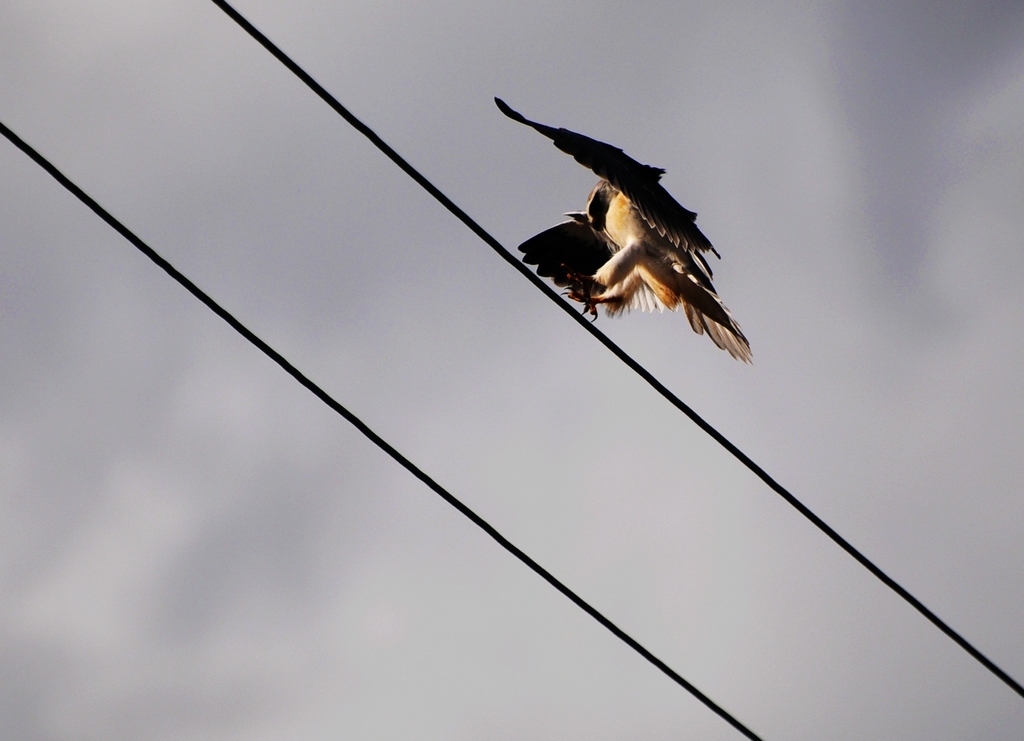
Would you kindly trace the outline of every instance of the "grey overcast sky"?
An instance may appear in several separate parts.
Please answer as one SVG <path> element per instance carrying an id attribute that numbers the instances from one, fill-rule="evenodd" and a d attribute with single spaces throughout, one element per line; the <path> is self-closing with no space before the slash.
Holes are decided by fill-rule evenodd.
<path id="1" fill-rule="evenodd" d="M 236 7 L 510 249 L 584 203 L 595 176 L 493 107 L 496 94 L 532 118 L 599 137 L 668 172 L 664 181 L 721 251 L 715 283 L 752 342 L 754 365 L 741 364 L 691 332 L 682 314 L 635 314 L 597 324 L 813 509 L 1017 679 L 1024 680 L 1024 10 L 1020 2 L 539 2 L 238 0 Z M 849 558 L 571 322 L 206 0 L 5 0 L 0 6 L 0 117 L 132 229 L 455 494 L 765 739 L 1014 740 L 1024 738 L 1024 702 Z M 520 565 L 238 337 L 8 143 L 0 147 L 0 737 L 25 741 L 206 740 L 739 739 L 738 734 Z"/>

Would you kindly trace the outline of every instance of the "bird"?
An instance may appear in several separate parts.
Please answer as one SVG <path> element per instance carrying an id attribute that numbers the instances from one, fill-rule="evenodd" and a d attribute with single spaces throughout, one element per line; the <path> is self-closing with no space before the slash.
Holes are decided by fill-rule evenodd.
<path id="1" fill-rule="evenodd" d="M 682 308 L 694 332 L 708 335 L 715 345 L 737 359 L 749 363 L 752 358 L 749 342 L 711 283 L 713 274 L 703 252 L 721 256 L 696 224 L 696 214 L 679 204 L 659 182 L 666 170 L 637 162 L 621 149 L 564 128 L 557 128 L 531 121 L 496 97 L 494 102 L 505 116 L 532 128 L 553 141 L 554 145 L 601 178 L 589 194 L 585 210 L 565 213 L 570 219 L 542 232 L 519 245 L 525 264 L 537 265 L 537 274 L 566 289 L 569 298 L 584 304 L 584 311 L 596 319 L 598 306 L 603 306 L 608 317 L 634 309 L 649 311 Z"/>

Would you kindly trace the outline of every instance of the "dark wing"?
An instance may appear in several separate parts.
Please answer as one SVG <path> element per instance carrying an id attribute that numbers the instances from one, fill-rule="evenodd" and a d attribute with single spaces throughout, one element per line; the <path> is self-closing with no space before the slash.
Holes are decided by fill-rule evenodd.
<path id="1" fill-rule="evenodd" d="M 512 109 L 501 99 L 495 97 L 495 102 L 503 114 L 518 122 L 529 126 L 551 139 L 557 148 L 571 155 L 581 164 L 587 167 L 625 194 L 649 224 L 678 247 L 696 251 L 711 251 L 718 257 L 717 252 L 707 238 L 695 224 L 696 213 L 685 208 L 668 193 L 659 182 L 663 169 L 645 165 L 631 158 L 618 148 L 566 129 L 547 126 L 527 119 Z"/>
<path id="2" fill-rule="evenodd" d="M 537 266 L 537 274 L 542 277 L 549 278 L 560 287 L 576 287 L 580 277 L 594 275 L 613 255 L 607 242 L 587 224 L 572 220 L 555 226 L 536 235 L 519 246 L 519 250 L 524 253 L 524 263 Z"/>

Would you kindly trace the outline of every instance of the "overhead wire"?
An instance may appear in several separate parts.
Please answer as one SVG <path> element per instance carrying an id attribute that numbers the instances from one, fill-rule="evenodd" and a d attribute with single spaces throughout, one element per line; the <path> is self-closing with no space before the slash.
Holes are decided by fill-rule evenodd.
<path id="1" fill-rule="evenodd" d="M 105 209 L 38 152 L 0 121 L 0 133 L 10 141 L 117 232 L 238 333 L 273 361 L 321 401 L 351 424 L 363 435 L 510 553 L 624 643 L 657 668 L 747 738 L 753 741 L 763 741 L 754 732 L 623 630 L 504 536 L 495 528 L 406 457 L 349 410 L 298 369 L 280 353 L 248 328 Z"/>
<path id="2" fill-rule="evenodd" d="M 874 576 L 910 605 L 968 654 L 1022 698 L 1024 698 L 1024 686 L 997 665 L 880 568 L 799 500 L 742 451 L 663 384 L 657 378 L 566 302 L 557 293 L 383 140 L 380 136 L 348 110 L 330 93 L 225 0 L 210 0 L 305 84 L 347 122 L 373 144 L 507 262 L 517 270 L 582 327 L 645 381 L 664 398 L 692 421 Z"/>

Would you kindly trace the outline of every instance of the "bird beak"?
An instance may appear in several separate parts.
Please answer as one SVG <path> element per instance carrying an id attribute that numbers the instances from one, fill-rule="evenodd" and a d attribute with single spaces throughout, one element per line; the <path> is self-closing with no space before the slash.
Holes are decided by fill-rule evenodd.
<path id="1" fill-rule="evenodd" d="M 575 221 L 586 224 L 589 220 L 588 214 L 586 212 L 578 211 L 572 212 L 566 212 L 564 215 L 571 218 Z"/>

